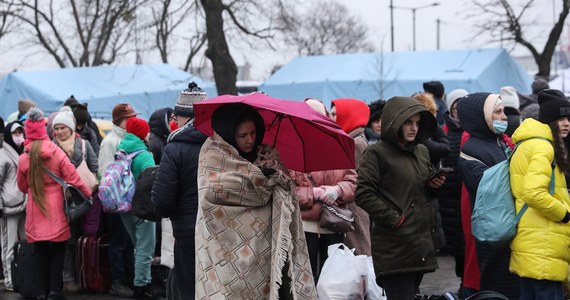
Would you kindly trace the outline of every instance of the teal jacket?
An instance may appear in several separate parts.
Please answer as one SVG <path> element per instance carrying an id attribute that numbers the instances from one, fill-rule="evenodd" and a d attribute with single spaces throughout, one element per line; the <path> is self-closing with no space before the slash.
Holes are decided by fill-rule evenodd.
<path id="1" fill-rule="evenodd" d="M 132 153 L 143 149 L 147 151 L 141 153 L 136 156 L 133 160 L 131 167 L 134 178 L 136 179 L 141 172 L 145 169 L 149 167 L 155 166 L 155 162 L 152 153 L 148 149 L 145 143 L 139 138 L 131 133 L 127 133 L 124 138 L 120 143 L 117 150 L 123 150 L 128 153 Z"/>

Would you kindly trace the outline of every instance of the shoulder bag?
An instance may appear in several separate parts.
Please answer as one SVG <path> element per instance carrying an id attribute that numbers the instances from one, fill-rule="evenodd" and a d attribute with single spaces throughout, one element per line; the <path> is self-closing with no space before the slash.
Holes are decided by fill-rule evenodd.
<path id="1" fill-rule="evenodd" d="M 89 212 L 93 205 L 92 199 L 85 196 L 78 188 L 74 186 L 69 184 L 59 177 L 46 167 L 48 174 L 52 179 L 62 186 L 64 197 L 64 211 L 70 224 L 78 220 L 84 216 Z"/>
<path id="2" fill-rule="evenodd" d="M 354 214 L 348 207 L 344 206 L 330 206 L 323 203 L 319 220 L 319 226 L 328 230 L 339 233 L 346 233 L 350 231 L 354 231 L 355 229 L 353 225 L 354 219 Z"/>
<path id="3" fill-rule="evenodd" d="M 85 140 L 81 138 L 82 146 L 82 161 L 78 167 L 77 166 L 77 171 L 79 174 L 81 179 L 88 187 L 91 191 L 96 191 L 98 187 L 98 182 L 96 177 L 93 172 L 90 171 L 87 165 L 86 159 Z"/>

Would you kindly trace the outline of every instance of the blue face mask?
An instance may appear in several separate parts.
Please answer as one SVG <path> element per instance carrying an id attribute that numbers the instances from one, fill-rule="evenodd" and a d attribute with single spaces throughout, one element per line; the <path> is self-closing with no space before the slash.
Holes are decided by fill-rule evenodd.
<path id="1" fill-rule="evenodd" d="M 508 126 L 508 122 L 507 121 L 497 120 L 493 120 L 492 124 L 496 134 L 501 134 L 505 132 Z"/>

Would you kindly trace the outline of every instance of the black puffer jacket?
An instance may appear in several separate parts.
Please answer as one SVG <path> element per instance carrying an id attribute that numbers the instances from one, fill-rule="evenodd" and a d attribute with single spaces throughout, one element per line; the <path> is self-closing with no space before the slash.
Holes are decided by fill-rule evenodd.
<path id="1" fill-rule="evenodd" d="M 505 152 L 507 148 L 500 135 L 495 134 L 487 124 L 491 120 L 486 120 L 483 108 L 486 101 L 491 101 L 499 95 L 493 95 L 488 100 L 489 93 L 472 93 L 463 98 L 458 105 L 458 113 L 463 127 L 470 135 L 469 140 L 463 145 L 462 152 L 480 161 L 466 159 L 462 157 L 459 158 L 459 170 L 469 193 L 472 210 L 476 197 L 479 183 L 485 170 L 507 158 Z M 518 277 L 509 272 L 510 257 L 511 253 L 509 245 L 502 247 L 494 247 L 480 243 L 476 241 L 476 249 L 480 272 L 480 289 L 502 293 L 510 299 L 519 299 L 520 294 Z"/>
<path id="2" fill-rule="evenodd" d="M 194 238 L 194 233 L 198 204 L 197 175 L 199 153 L 202 145 L 208 137 L 196 129 L 190 123 L 171 133 L 168 139 L 168 143 L 164 149 L 161 162 L 157 176 L 152 189 L 152 200 L 154 203 L 158 214 L 164 217 L 168 217 L 172 220 L 173 233 L 175 238 Z"/>
<path id="3" fill-rule="evenodd" d="M 149 120 L 150 133 L 149 144 L 149 149 L 153 154 L 154 159 L 157 165 L 159 165 L 161 161 L 162 154 L 168 137 L 170 133 L 169 119 L 172 114 L 173 108 L 163 108 L 157 110 L 153 112 Z"/>
<path id="4" fill-rule="evenodd" d="M 460 151 L 461 140 L 463 133 L 463 129 L 459 127 L 449 118 L 449 113 L 445 117 L 450 150 L 449 154 L 442 159 L 442 166 L 455 169 L 452 173 L 448 174 L 439 194 L 440 213 L 442 218 L 442 224 L 445 234 L 447 243 L 442 252 L 448 253 L 454 256 L 464 256 L 464 240 L 461 219 L 461 192 L 462 184 L 461 177 L 458 170 L 458 162 Z"/>

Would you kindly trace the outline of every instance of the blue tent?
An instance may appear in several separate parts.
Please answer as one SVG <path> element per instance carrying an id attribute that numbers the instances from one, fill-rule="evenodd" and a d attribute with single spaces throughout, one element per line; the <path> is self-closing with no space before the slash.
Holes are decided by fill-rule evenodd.
<path id="1" fill-rule="evenodd" d="M 89 111 L 94 117 L 110 119 L 113 107 L 119 103 L 130 103 L 136 111 L 141 113 L 141 117 L 148 119 L 152 112 L 159 108 L 166 107 L 173 107 L 181 91 L 186 88 L 190 81 L 194 81 L 207 92 L 210 97 L 217 95 L 214 85 L 206 83 L 197 77 L 166 64 L 152 64 L 150 65 L 130 65 L 69 68 L 41 71 L 19 72 L 11 73 L 0 82 L 0 116 L 6 117 L 11 113 L 17 110 L 17 101 L 22 98 L 28 98 L 36 102 L 37 106 L 47 113 L 59 110 L 67 98 L 72 94 L 80 103 L 87 102 Z"/>
<path id="2" fill-rule="evenodd" d="M 336 98 L 357 98 L 369 102 L 380 98 L 387 99 L 393 96 L 408 96 L 423 90 L 422 83 L 427 81 L 438 80 L 444 84 L 446 93 L 458 88 L 473 92 L 485 91 L 498 93 L 502 86 L 510 85 L 523 94 L 530 93 L 532 78 L 504 49 L 469 49 L 461 50 L 346 54 L 341 55 L 300 57 L 291 61 L 270 77 L 260 86 L 260 90 L 274 97 L 295 100 L 302 100 L 309 97 L 320 99 L 330 107 L 330 101 Z"/>

